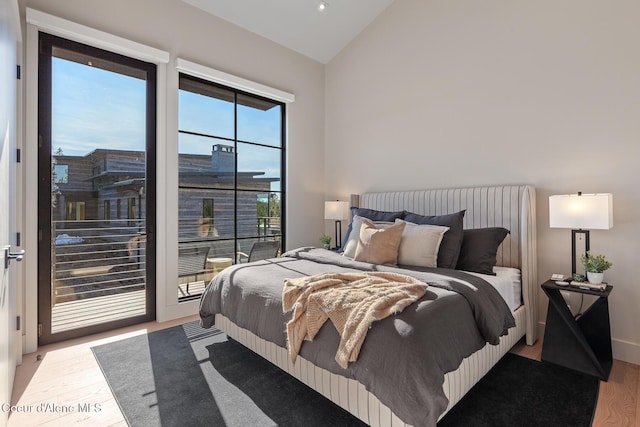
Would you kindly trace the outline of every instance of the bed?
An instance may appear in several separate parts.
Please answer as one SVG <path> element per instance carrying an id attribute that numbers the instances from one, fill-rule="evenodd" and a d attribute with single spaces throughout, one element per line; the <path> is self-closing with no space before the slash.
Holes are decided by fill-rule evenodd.
<path id="1" fill-rule="evenodd" d="M 300 248 L 284 253 L 282 258 L 235 266 L 227 269 L 212 281 L 201 299 L 200 311 L 203 327 L 216 326 L 237 341 L 262 356 L 368 424 L 375 426 L 433 425 L 453 407 L 522 336 L 530 346 L 537 340 L 537 309 L 535 191 L 531 186 L 522 185 L 392 192 L 378 192 L 352 196 L 350 205 L 366 210 L 385 212 L 410 212 L 417 216 L 444 216 L 464 212 L 463 227 L 468 230 L 502 227 L 510 231 L 499 246 L 496 255 L 496 267 L 519 272 L 519 289 L 514 291 L 516 302 L 505 301 L 497 289 L 480 275 L 445 269 L 424 269 L 417 271 L 353 261 L 347 257 L 322 249 Z M 368 332 L 358 360 L 344 369 L 332 359 L 341 337 L 327 321 L 313 341 L 305 342 L 294 364 L 286 348 L 286 322 L 292 313 L 282 313 L 281 291 L 284 278 L 316 275 L 333 272 L 367 271 L 406 273 L 430 284 L 424 297 L 401 313 L 377 322 Z M 428 314 L 431 319 L 422 326 L 422 317 Z M 458 290 L 450 287 L 457 282 L 464 283 Z M 398 373 L 389 374 L 391 368 L 400 369 Z M 382 333 L 396 334 L 392 339 Z"/>

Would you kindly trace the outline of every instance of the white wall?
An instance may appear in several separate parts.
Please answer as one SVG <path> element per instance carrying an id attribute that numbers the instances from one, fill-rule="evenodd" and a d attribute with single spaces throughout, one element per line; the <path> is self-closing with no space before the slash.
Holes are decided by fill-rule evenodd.
<path id="1" fill-rule="evenodd" d="M 287 106 L 288 127 L 287 134 L 287 153 L 288 197 L 292 202 L 287 205 L 287 248 L 314 243 L 323 230 L 324 172 L 322 161 L 324 154 L 324 66 L 319 63 L 220 19 L 214 17 L 179 0 L 55 0 L 20 0 L 20 8 L 24 19 L 25 9 L 30 8 L 170 53 L 170 60 L 166 67 L 166 81 L 159 73 L 159 99 L 166 99 L 166 111 L 159 115 L 161 125 L 167 126 L 158 133 L 159 159 L 166 159 L 166 163 L 158 165 L 158 170 L 167 174 L 159 176 L 158 204 L 159 216 L 165 217 L 157 231 L 159 264 L 157 288 L 159 293 L 158 319 L 164 320 L 197 312 L 197 302 L 178 304 L 176 286 L 177 266 L 170 262 L 177 254 L 177 148 L 177 73 L 174 60 L 180 58 L 293 94 L 296 100 Z M 36 126 L 32 110 L 26 113 L 26 128 Z M 35 227 L 27 227 L 27 241 L 35 242 Z M 32 297 L 25 311 L 32 314 L 35 309 Z M 28 340 L 27 350 L 33 351 L 34 339 Z M 35 294 L 35 284 L 30 292 L 28 282 L 26 295 Z M 35 258 L 27 269 L 36 269 Z M 34 78 L 26 85 L 36 85 Z M 36 247 L 27 249 L 35 255 Z M 26 207 L 35 211 L 35 205 Z"/>
<path id="2" fill-rule="evenodd" d="M 614 196 L 614 229 L 591 232 L 591 250 L 605 255 L 615 264 L 604 277 L 615 286 L 610 298 L 614 357 L 640 364 L 640 332 L 638 316 L 640 293 L 635 268 L 640 250 L 640 183 L 637 163 L 640 158 L 640 28 L 640 3 L 634 0 L 579 0 L 551 1 L 397 0 L 326 67 L 325 144 L 326 173 L 325 188 L 328 196 L 346 198 L 349 194 L 366 191 L 525 183 L 537 186 L 539 277 L 544 279 L 554 272 L 567 273 L 570 269 L 570 230 L 548 229 L 548 196 L 552 194 L 612 192 Z M 545 319 L 547 298 L 541 293 L 541 320 Z"/>

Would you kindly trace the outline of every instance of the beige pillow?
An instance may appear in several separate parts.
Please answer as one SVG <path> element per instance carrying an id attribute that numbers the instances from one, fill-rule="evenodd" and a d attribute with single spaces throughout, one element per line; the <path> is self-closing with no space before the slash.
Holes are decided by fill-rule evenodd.
<path id="1" fill-rule="evenodd" d="M 402 237 L 398 251 L 398 264 L 409 266 L 430 267 L 437 268 L 437 257 L 440 245 L 444 235 L 450 228 L 445 226 L 425 225 L 420 225 L 398 219 L 396 219 L 396 223 L 403 223 L 406 225 L 403 232 Z"/>
<path id="2" fill-rule="evenodd" d="M 344 250 L 343 255 L 350 258 L 354 258 L 355 254 L 357 248 L 360 235 L 360 230 L 362 225 L 362 221 L 366 220 L 374 224 L 379 228 L 387 228 L 395 224 L 391 222 L 373 221 L 357 215 L 353 217 L 352 224 L 352 229 L 347 240 L 344 245 Z"/>
<path id="3" fill-rule="evenodd" d="M 369 220 L 363 218 L 360 230 L 359 239 L 354 258 L 354 260 L 376 264 L 397 265 L 398 250 L 402 236 L 403 231 L 405 227 L 405 223 L 399 223 L 387 228 L 379 228 Z"/>

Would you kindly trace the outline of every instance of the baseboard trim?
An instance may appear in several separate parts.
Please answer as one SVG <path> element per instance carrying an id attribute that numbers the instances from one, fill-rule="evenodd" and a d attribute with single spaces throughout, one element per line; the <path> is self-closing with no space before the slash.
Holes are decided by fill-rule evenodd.
<path id="1" fill-rule="evenodd" d="M 613 338 L 612 341 L 612 348 L 613 358 L 619 360 L 637 365 L 640 365 L 640 344 Z"/>

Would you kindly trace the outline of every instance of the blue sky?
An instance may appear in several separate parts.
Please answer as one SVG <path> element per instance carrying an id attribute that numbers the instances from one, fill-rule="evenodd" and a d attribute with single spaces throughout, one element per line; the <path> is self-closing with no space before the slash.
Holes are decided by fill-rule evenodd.
<path id="1" fill-rule="evenodd" d="M 144 150 L 145 129 L 144 125 L 145 85 L 144 81 L 115 73 L 65 60 L 53 58 L 52 85 L 53 90 L 52 103 L 52 148 L 54 152 L 59 148 L 67 155 L 84 155 L 98 148 L 105 148 L 129 150 Z"/>
<path id="2" fill-rule="evenodd" d="M 116 73 L 58 58 L 53 58 L 52 81 L 53 94 L 52 147 L 54 152 L 60 148 L 65 155 L 84 155 L 98 148 L 143 151 L 145 146 L 145 81 Z M 233 139 L 233 104 L 228 102 L 187 92 L 182 90 L 179 95 L 179 129 L 225 137 Z M 280 146 L 280 106 L 264 111 L 238 105 L 238 139 L 273 146 Z M 265 171 L 268 176 L 279 176 L 280 160 L 279 151 L 239 143 L 238 156 L 239 171 Z M 179 141 L 179 153 L 211 155 L 212 144 L 226 142 L 181 135 Z"/>
<path id="3" fill-rule="evenodd" d="M 179 129 L 182 130 L 228 138 L 234 138 L 234 108 L 233 103 L 185 91 L 179 91 Z M 264 111 L 240 105 L 238 105 L 238 139 L 278 147 L 280 143 L 280 107 Z M 277 177 L 280 173 L 280 151 L 238 143 L 238 171 L 264 171 L 268 177 Z M 179 137 L 179 153 L 185 153 L 210 155 L 214 144 L 224 144 L 233 145 L 231 141 L 219 140 L 182 134 Z"/>

